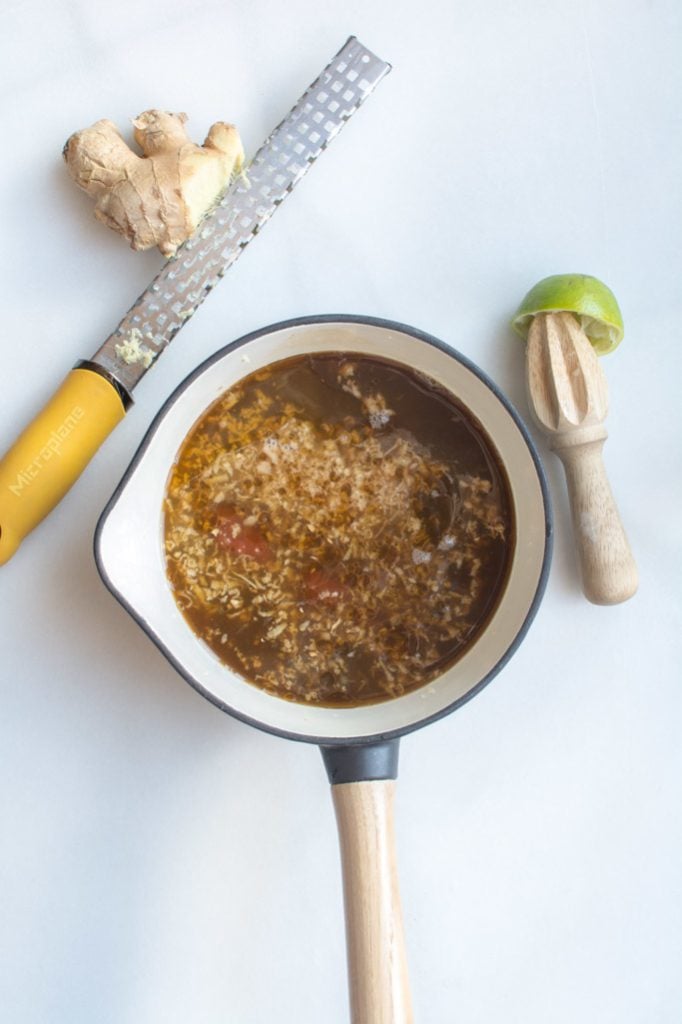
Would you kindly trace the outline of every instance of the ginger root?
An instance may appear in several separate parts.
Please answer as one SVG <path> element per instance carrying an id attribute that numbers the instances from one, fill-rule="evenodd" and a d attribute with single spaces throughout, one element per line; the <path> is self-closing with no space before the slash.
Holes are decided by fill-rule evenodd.
<path id="1" fill-rule="evenodd" d="M 174 255 L 179 245 L 193 233 L 202 217 L 234 176 L 243 170 L 244 152 L 237 128 L 221 121 L 212 126 L 203 145 L 199 147 L 190 141 L 184 127 L 188 115 L 151 109 L 133 120 L 135 140 L 145 155 L 140 156 L 131 150 L 112 121 L 102 119 L 87 129 L 72 134 L 62 151 L 70 174 L 79 186 L 95 199 L 95 217 L 126 237 L 134 250 L 146 250 L 156 245 L 166 257 Z"/>

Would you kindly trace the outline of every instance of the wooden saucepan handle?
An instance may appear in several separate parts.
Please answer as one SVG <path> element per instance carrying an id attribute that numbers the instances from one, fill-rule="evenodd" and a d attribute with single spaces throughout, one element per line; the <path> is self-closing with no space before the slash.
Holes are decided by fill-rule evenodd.
<path id="1" fill-rule="evenodd" d="M 332 791 L 339 835 L 343 877 L 351 1016 L 353 1024 L 409 1024 L 413 1022 L 395 852 L 393 809 L 395 779 L 382 779 L 332 785 Z"/>

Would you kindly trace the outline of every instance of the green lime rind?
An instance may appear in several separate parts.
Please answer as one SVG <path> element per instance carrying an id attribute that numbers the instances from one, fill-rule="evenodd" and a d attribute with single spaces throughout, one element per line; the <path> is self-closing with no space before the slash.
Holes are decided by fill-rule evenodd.
<path id="1" fill-rule="evenodd" d="M 575 314 L 597 353 L 603 355 L 613 351 L 623 338 L 624 330 L 622 315 L 615 297 L 609 288 L 595 277 L 578 274 L 548 276 L 536 284 L 522 300 L 512 321 L 512 327 L 525 340 L 532 318 L 540 312 L 570 312 Z"/>

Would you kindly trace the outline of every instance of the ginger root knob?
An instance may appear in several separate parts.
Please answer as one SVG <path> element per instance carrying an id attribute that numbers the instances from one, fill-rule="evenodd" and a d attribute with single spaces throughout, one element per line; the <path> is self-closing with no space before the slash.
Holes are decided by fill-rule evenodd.
<path id="1" fill-rule="evenodd" d="M 243 170 L 244 152 L 237 129 L 231 124 L 218 122 L 212 126 L 202 146 L 190 142 L 184 127 L 188 115 L 151 109 L 133 120 L 135 141 L 143 152 L 141 157 L 129 147 L 112 121 L 104 119 L 70 136 L 63 151 L 68 170 L 74 181 L 95 200 L 95 217 L 124 236 L 135 250 L 145 250 L 157 245 L 164 256 L 173 256 L 179 245 L 193 233 L 202 217 L 235 175 Z"/>

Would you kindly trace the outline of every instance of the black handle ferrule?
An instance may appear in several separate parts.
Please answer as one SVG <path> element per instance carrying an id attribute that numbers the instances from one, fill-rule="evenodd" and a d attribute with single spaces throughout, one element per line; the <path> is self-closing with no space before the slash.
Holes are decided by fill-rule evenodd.
<path id="1" fill-rule="evenodd" d="M 397 778 L 398 770 L 399 739 L 389 741 L 348 746 L 321 746 L 321 751 L 329 779 L 332 785 L 366 781 L 393 779 Z"/>

